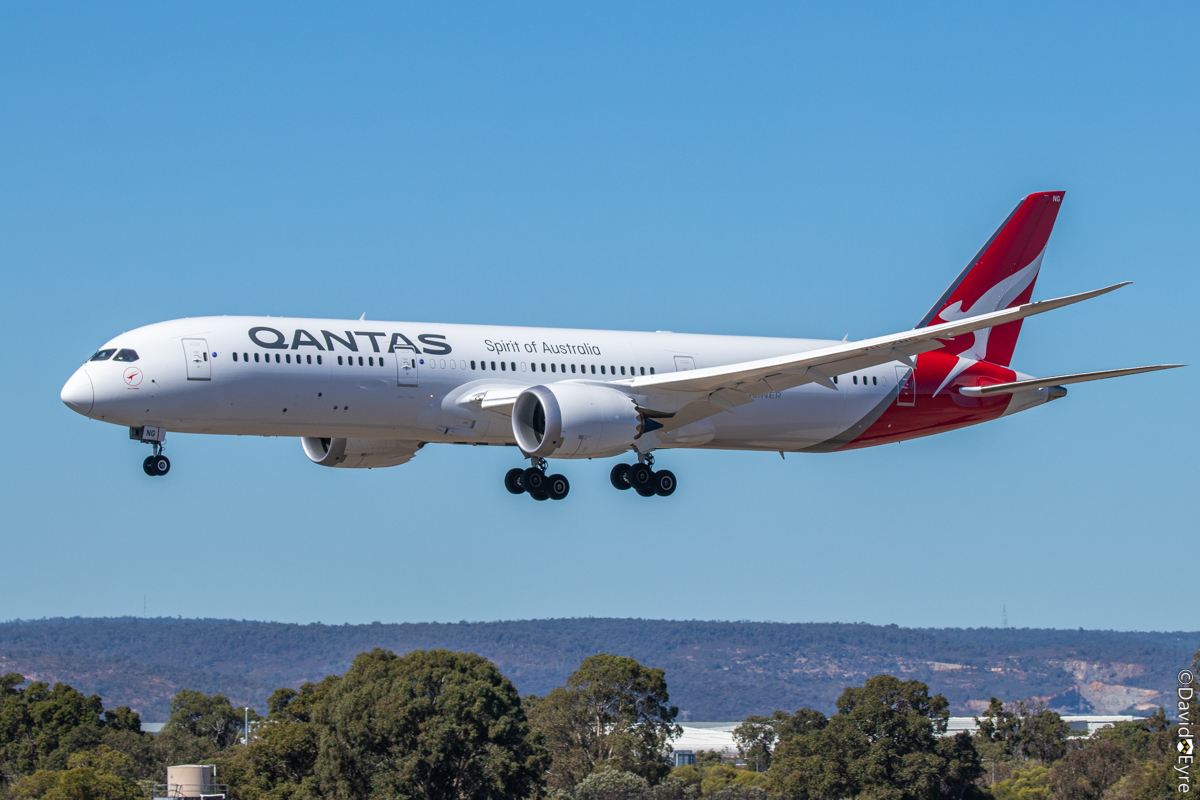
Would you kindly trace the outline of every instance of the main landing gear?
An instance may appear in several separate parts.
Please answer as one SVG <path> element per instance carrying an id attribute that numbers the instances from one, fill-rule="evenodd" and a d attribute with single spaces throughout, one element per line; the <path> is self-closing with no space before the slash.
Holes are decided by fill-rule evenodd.
<path id="1" fill-rule="evenodd" d="M 504 481 L 506 489 L 513 494 L 528 493 L 534 500 L 543 501 L 548 499 L 561 500 L 569 494 L 570 484 L 566 477 L 560 474 L 546 475 L 547 461 L 542 458 L 534 458 L 530 460 L 533 465 L 527 469 L 513 468 L 506 473 Z"/>
<path id="2" fill-rule="evenodd" d="M 663 497 L 670 496 L 678 486 L 675 475 L 669 470 L 653 470 L 653 455 L 648 453 L 639 457 L 639 462 L 634 464 L 616 464 L 610 472 L 610 481 L 614 487 L 620 490 L 634 489 L 640 496 L 647 497 L 658 495 Z"/>
<path id="3" fill-rule="evenodd" d="M 163 453 L 163 449 L 167 432 L 161 428 L 150 426 L 129 428 L 130 439 L 153 445 L 153 454 L 143 461 L 143 471 L 149 476 L 164 476 L 170 471 L 170 461 Z"/>

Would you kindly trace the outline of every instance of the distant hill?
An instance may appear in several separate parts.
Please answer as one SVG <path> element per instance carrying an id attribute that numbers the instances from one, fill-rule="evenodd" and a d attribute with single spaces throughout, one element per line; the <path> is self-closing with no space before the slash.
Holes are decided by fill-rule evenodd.
<path id="1" fill-rule="evenodd" d="M 0 623 L 0 673 L 15 671 L 34 679 L 66 682 L 85 692 L 101 694 L 107 706 L 130 705 L 149 721 L 166 719 L 172 695 L 182 687 L 226 694 L 235 703 L 265 710 L 265 699 L 272 690 L 343 672 L 357 653 L 379 646 L 401 653 L 416 649 L 443 648 L 476 652 L 494 661 L 523 693 L 542 694 L 561 684 L 584 657 L 601 652 L 625 655 L 666 671 L 672 701 L 689 720 L 731 720 L 809 705 L 830 713 L 841 690 L 879 672 L 920 679 L 949 699 L 953 714 L 976 714 L 993 695 L 1007 701 L 1040 696 L 1061 712 L 1103 714 L 1143 710 L 1166 704 L 1178 669 L 1189 664 L 1200 640 L 1200 633 L 1155 633 L 1021 629 L 911 629 L 861 624 L 794 624 L 585 618 L 450 624 L 307 625 L 221 620 L 71 618 Z"/>

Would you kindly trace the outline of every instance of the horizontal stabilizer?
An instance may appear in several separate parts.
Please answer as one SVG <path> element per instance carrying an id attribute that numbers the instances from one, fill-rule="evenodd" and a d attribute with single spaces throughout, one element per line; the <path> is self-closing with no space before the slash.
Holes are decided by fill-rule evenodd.
<path id="1" fill-rule="evenodd" d="M 1055 386 L 1105 379 L 1186 366 L 1181 364 L 1168 364 L 1099 371 L 1011 382 L 979 387 L 963 387 L 959 390 L 963 395 L 971 397 L 984 397 Z"/>

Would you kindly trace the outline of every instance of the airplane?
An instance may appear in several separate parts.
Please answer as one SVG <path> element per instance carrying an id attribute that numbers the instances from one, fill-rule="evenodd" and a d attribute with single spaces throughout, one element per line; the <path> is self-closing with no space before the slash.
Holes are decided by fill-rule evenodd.
<path id="1" fill-rule="evenodd" d="M 531 466 L 510 468 L 503 479 L 508 491 L 541 500 L 566 498 L 571 485 L 565 475 L 547 473 L 548 459 L 628 457 L 610 470 L 612 486 L 648 497 L 673 495 L 678 481 L 671 470 L 654 468 L 654 453 L 679 448 L 826 453 L 894 443 L 998 419 L 1066 396 L 1066 385 L 1183 366 L 1167 364 L 1035 378 L 1009 367 L 1024 319 L 1111 292 L 1125 283 L 1050 300 L 1031 299 L 1064 191 L 1034 193 L 1023 199 L 914 329 L 853 341 L 618 331 L 298 318 L 223 316 L 179 319 L 144 326 L 109 340 L 70 377 L 60 394 L 69 409 L 93 419 L 129 428 L 130 438 L 153 446 L 142 467 L 147 476 L 167 475 L 171 463 L 163 452 L 167 432 L 297 437 L 311 462 L 330 468 L 380 468 L 406 463 L 426 444 L 516 446 Z"/>

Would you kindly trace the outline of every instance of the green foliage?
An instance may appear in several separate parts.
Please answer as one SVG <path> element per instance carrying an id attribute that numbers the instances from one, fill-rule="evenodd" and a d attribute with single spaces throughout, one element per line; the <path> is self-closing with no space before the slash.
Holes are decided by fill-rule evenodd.
<path id="1" fill-rule="evenodd" d="M 1049 775 L 1050 768 L 1040 765 L 1032 765 L 1026 768 L 1015 770 L 1010 779 L 993 784 L 990 788 L 995 800 L 1052 800 Z"/>
<path id="2" fill-rule="evenodd" d="M 892 800 L 929 800 L 961 797 L 982 773 L 978 755 L 966 733 L 951 737 L 937 736 L 945 731 L 948 718 L 947 701 L 940 695 L 930 696 L 926 685 L 918 681 L 901 681 L 891 676 L 882 675 L 869 679 L 863 687 L 847 688 L 838 701 L 838 713 L 822 728 L 788 738 L 777 747 L 768 778 L 770 788 L 777 793 L 808 797 L 874 797 Z"/>
<path id="3" fill-rule="evenodd" d="M 90 768 L 132 780 L 136 777 L 136 766 L 132 758 L 125 754 L 106 745 L 101 745 L 94 750 L 75 753 L 68 758 L 68 769 Z"/>
<path id="4" fill-rule="evenodd" d="M 33 682 L 23 689 L 24 677 L 14 672 L 0 678 L 0 783 L 5 775 L 28 775 L 39 769 L 44 770 L 65 769 L 70 754 L 94 748 L 101 744 L 108 730 L 140 730 L 140 718 L 126 707 L 105 713 L 100 698 L 96 695 L 86 696 L 66 684 L 57 683 L 52 686 L 43 682 Z"/>
<path id="5" fill-rule="evenodd" d="M 547 780 L 551 786 L 564 789 L 575 785 L 594 772 L 606 768 L 635 773 L 654 785 L 669 772 L 670 766 L 665 756 L 670 740 L 682 732 L 674 722 L 678 709 L 670 705 L 664 671 L 643 666 L 634 659 L 602 654 L 584 659 L 579 668 L 567 678 L 566 685 L 550 692 L 535 705 L 530 714 L 530 721 L 542 735 L 552 758 Z"/>
<path id="6" fill-rule="evenodd" d="M 1070 751 L 1050 769 L 1050 783 L 1056 800 L 1100 800 L 1106 791 L 1135 768 L 1134 758 L 1118 742 L 1099 740 Z"/>
<path id="7" fill-rule="evenodd" d="M 805 707 L 792 714 L 777 709 L 770 718 L 758 716 L 747 717 L 732 733 L 738 748 L 739 755 L 746 763 L 748 768 L 758 772 L 765 772 L 769 769 L 776 742 L 823 728 L 827 723 L 827 718 L 819 711 Z"/>
<path id="8" fill-rule="evenodd" d="M 144 800 L 141 790 L 134 781 L 91 767 L 80 767 L 57 772 L 41 770 L 23 778 L 14 785 L 11 792 L 12 800 Z"/>
<path id="9" fill-rule="evenodd" d="M 197 691 L 184 689 L 178 692 L 172 700 L 170 717 L 164 729 L 172 729 L 185 732 L 195 737 L 207 739 L 216 749 L 224 749 L 239 740 L 244 726 L 244 711 L 235 708 L 223 694 L 206 695 Z M 258 719 L 257 714 L 251 714 L 251 719 Z"/>
<path id="10" fill-rule="evenodd" d="M 649 784 L 642 776 L 629 772 L 612 769 L 606 769 L 587 776 L 577 786 L 575 792 L 576 800 L 641 800 L 648 794 Z"/>
<path id="11" fill-rule="evenodd" d="M 726 759 L 720 751 L 706 750 L 700 750 L 695 752 L 696 767 L 707 767 L 722 764 Z"/>
<path id="12" fill-rule="evenodd" d="M 1005 757 L 1017 760 L 1035 760 L 1047 763 L 1061 758 L 1067 750 L 1067 741 L 1074 733 L 1057 712 L 1049 711 L 1041 701 L 1034 703 L 1023 701 L 1007 705 L 992 697 L 987 711 L 975 718 L 978 728 L 975 736 L 979 742 L 993 745 L 992 751 Z"/>
<path id="13" fill-rule="evenodd" d="M 382 649 L 360 654 L 312 712 L 319 742 L 315 770 L 323 795 L 331 800 L 390 800 L 398 797 L 437 800 L 524 798 L 538 788 L 545 759 L 543 751 L 527 723 L 515 688 L 490 662 L 477 655 L 439 650 L 413 652 L 401 657 Z"/>

